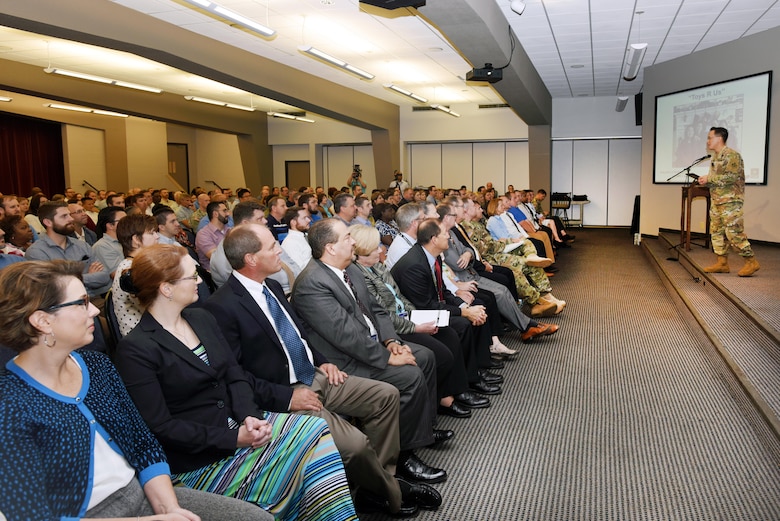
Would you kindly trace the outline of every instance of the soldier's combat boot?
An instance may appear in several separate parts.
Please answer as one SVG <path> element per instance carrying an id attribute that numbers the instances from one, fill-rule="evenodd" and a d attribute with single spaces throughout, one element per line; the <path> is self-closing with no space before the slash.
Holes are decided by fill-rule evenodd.
<path id="1" fill-rule="evenodd" d="M 719 255 L 715 264 L 704 268 L 703 271 L 707 273 L 729 273 L 730 269 L 728 263 L 728 259 L 727 255 Z"/>
<path id="2" fill-rule="evenodd" d="M 754 256 L 750 257 L 745 257 L 745 263 L 741 270 L 738 272 L 738 276 L 742 277 L 746 277 L 751 276 L 760 269 L 760 265 L 756 260 Z"/>

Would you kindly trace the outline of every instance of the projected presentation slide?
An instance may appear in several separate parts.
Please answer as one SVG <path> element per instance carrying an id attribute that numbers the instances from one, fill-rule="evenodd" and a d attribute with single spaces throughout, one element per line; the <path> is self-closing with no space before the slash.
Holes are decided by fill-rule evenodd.
<path id="1" fill-rule="evenodd" d="M 656 97 L 655 126 L 654 183 L 684 184 L 691 181 L 685 172 L 674 175 L 711 152 L 706 149 L 707 135 L 711 127 L 725 127 L 729 133 L 727 145 L 742 154 L 745 167 L 746 184 L 766 184 L 768 130 L 771 78 L 771 71 L 755 75 Z M 700 176 L 708 173 L 710 162 L 708 158 L 690 168 L 690 173 Z"/>

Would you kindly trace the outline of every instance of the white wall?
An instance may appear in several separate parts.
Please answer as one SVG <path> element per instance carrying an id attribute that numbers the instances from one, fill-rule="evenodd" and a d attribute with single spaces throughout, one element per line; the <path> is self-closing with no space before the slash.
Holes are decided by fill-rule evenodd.
<path id="1" fill-rule="evenodd" d="M 641 166 L 641 127 L 636 126 L 632 98 L 623 113 L 615 111 L 616 97 L 562 98 L 553 100 L 553 116 L 552 191 L 587 195 L 591 202 L 583 207 L 583 225 L 629 226 L 632 220 L 634 199 L 640 192 Z M 571 208 L 569 218 L 580 218 L 579 209 Z"/>
<path id="2" fill-rule="evenodd" d="M 168 179 L 167 173 L 168 167 L 167 138 L 166 123 L 140 118 L 126 118 L 126 125 L 128 180 L 129 186 L 142 188 L 155 187 L 168 184 L 162 181 Z"/>
<path id="3" fill-rule="evenodd" d="M 216 187 L 212 184 L 205 181 L 214 181 L 222 187 L 235 189 L 246 185 L 236 135 L 177 125 L 167 124 L 166 133 L 167 142 L 188 144 L 188 160 L 190 187 L 200 186 L 209 191 Z M 168 175 L 166 170 L 165 178 L 168 182 L 158 182 L 152 186 L 170 185 L 174 180 Z M 285 171 L 282 167 L 282 179 Z"/>
<path id="4" fill-rule="evenodd" d="M 231 134 L 227 134 L 197 129 L 196 134 L 196 148 L 195 155 L 198 166 L 197 175 L 189 175 L 193 186 L 199 185 L 210 191 L 214 186 L 206 180 L 214 181 L 224 188 L 246 187 L 246 183 L 239 150 L 237 137 Z"/>
<path id="5" fill-rule="evenodd" d="M 65 171 L 65 184 L 82 193 L 90 188 L 86 185 L 81 186 L 85 180 L 100 190 L 108 185 L 106 173 L 105 134 L 104 130 L 73 125 L 63 125 L 63 151 Z"/>
<path id="6" fill-rule="evenodd" d="M 529 182 L 528 157 L 528 141 L 488 141 L 486 142 L 426 143 L 412 143 L 407 146 L 407 153 L 409 166 L 405 178 L 414 186 L 426 186 L 434 185 L 449 188 L 459 188 L 462 184 L 474 189 L 490 181 L 498 191 L 503 192 L 508 184 L 512 184 L 517 188 L 526 187 Z"/>
<path id="7" fill-rule="evenodd" d="M 405 178 L 414 184 L 454 186 L 466 185 L 475 187 L 491 180 L 498 188 L 510 184 L 525 186 L 528 182 L 527 125 L 508 108 L 481 109 L 472 104 L 451 106 L 462 117 L 456 118 L 439 111 L 414 112 L 410 106 L 401 109 L 401 156 Z M 354 163 L 360 164 L 369 189 L 376 187 L 370 132 L 309 113 L 316 123 L 312 124 L 269 118 L 269 142 L 274 148 L 274 184 L 282 184 L 284 179 L 284 161 L 309 159 L 312 166 L 312 186 L 319 173 L 325 186 L 343 186 Z"/>
<path id="8" fill-rule="evenodd" d="M 745 190 L 745 229 L 749 238 L 780 243 L 780 228 L 776 224 L 780 219 L 780 206 L 777 202 L 780 191 L 777 176 L 780 169 L 780 116 L 778 76 L 780 69 L 780 53 L 770 51 L 780 47 L 780 29 L 772 29 L 704 50 L 645 69 L 642 166 L 641 189 L 642 196 L 640 229 L 642 233 L 656 235 L 660 228 L 680 229 L 681 190 L 679 185 L 653 185 L 654 103 L 656 96 L 771 70 L 774 74 L 769 129 L 768 179 L 766 186 L 747 186 Z M 692 208 L 692 231 L 704 231 L 704 204 L 697 201 Z"/>

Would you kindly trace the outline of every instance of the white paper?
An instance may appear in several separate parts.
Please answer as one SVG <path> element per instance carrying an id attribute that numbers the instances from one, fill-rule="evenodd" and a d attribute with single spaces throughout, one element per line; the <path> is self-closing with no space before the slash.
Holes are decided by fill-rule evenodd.
<path id="1" fill-rule="evenodd" d="M 503 253 L 509 253 L 513 251 L 522 245 L 524 241 L 519 241 L 521 242 L 514 243 L 514 242 L 506 244 L 504 248 Z"/>
<path id="2" fill-rule="evenodd" d="M 410 316 L 410 320 L 416 324 L 420 324 L 432 322 L 435 322 L 437 327 L 445 327 L 449 325 L 450 312 L 447 310 L 412 310 Z"/>

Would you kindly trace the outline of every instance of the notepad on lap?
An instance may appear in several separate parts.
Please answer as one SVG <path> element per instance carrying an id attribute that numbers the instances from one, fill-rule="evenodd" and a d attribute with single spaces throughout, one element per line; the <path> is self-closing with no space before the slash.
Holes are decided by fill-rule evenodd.
<path id="1" fill-rule="evenodd" d="M 432 322 L 435 322 L 438 327 L 445 327 L 449 325 L 450 313 L 448 310 L 412 310 L 410 316 L 410 320 L 416 324 L 420 324 Z"/>

